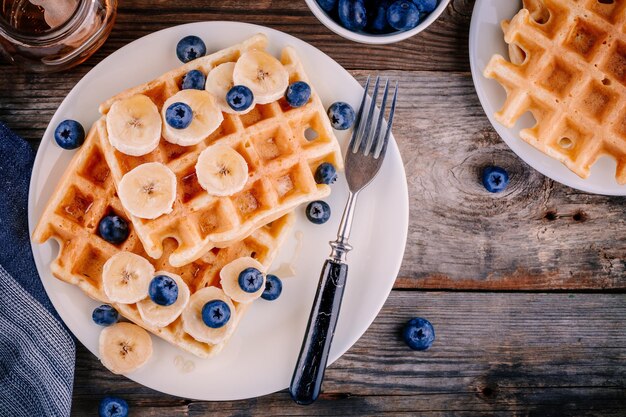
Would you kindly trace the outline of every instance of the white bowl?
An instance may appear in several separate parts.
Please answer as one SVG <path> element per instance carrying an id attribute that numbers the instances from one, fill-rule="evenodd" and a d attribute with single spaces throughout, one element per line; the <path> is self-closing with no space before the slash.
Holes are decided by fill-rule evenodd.
<path id="1" fill-rule="evenodd" d="M 396 32 L 385 34 L 370 34 L 353 32 L 345 28 L 331 18 L 318 4 L 316 0 L 305 0 L 309 8 L 321 23 L 335 33 L 347 39 L 357 42 L 367 44 L 388 44 L 398 42 L 404 40 L 417 34 L 425 29 L 433 23 L 441 14 L 445 9 L 450 0 L 440 0 L 435 10 L 429 14 L 426 18 L 414 28 L 406 31 Z"/>

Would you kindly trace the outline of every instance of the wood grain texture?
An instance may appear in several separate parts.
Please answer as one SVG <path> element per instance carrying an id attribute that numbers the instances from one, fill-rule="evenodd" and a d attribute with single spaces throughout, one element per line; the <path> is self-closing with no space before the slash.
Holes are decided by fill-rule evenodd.
<path id="1" fill-rule="evenodd" d="M 587 415 L 622 416 L 626 413 L 626 296 L 622 294 L 533 294 L 394 291 L 376 321 L 359 341 L 340 359 L 328 369 L 321 399 L 309 407 L 296 406 L 285 391 L 256 399 L 230 402 L 196 402 L 164 395 L 138 385 L 123 377 L 113 375 L 101 366 L 97 359 L 83 348 L 79 349 L 73 416 L 93 415 L 100 398 L 107 394 L 120 395 L 129 401 L 134 416 L 293 415 L 412 415 L 429 412 L 435 415 L 526 415 L 583 416 Z M 402 324 L 416 314 L 428 319 L 434 324 L 436 339 L 431 350 L 415 353 L 405 346 L 399 335 Z"/>
<path id="2" fill-rule="evenodd" d="M 254 2 L 193 0 L 189 2 L 180 2 L 140 0 L 122 0 L 119 6 L 117 19 L 111 35 L 102 48 L 83 65 L 61 74 L 29 74 L 18 68 L 5 64 L 0 64 L 0 119 L 21 135 L 35 144 L 39 141 L 52 115 L 67 93 L 91 68 L 108 55 L 132 41 L 159 30 L 180 24 L 199 21 L 230 20 L 264 25 L 286 32 L 310 43 L 328 54 L 347 69 L 383 70 L 391 68 L 405 70 L 469 71 L 467 38 L 469 19 L 473 5 L 472 1 L 455 1 L 436 22 L 419 36 L 397 44 L 382 46 L 359 46 L 336 35 L 322 25 L 309 10 L 303 0 L 269 0 Z M 211 49 L 210 39 L 207 47 Z"/>
<path id="3" fill-rule="evenodd" d="M 540 175 L 513 154 L 490 125 L 476 97 L 469 72 L 467 43 L 473 0 L 452 0 L 442 17 L 422 34 L 400 43 L 383 46 L 365 46 L 346 41 L 322 26 L 300 0 L 213 1 L 121 0 L 117 22 L 107 43 L 86 63 L 63 74 L 29 74 L 12 66 L 0 63 L 0 119 L 36 146 L 55 110 L 74 85 L 99 61 L 127 43 L 160 29 L 193 21 L 230 20 L 259 24 L 285 31 L 318 47 L 363 81 L 367 74 L 376 73 L 398 79 L 402 87 L 394 131 L 404 160 L 410 196 L 410 228 L 404 261 L 392 295 L 376 321 L 359 342 L 328 370 L 322 398 L 311 407 L 296 407 L 285 392 L 245 401 L 217 403 L 191 401 L 160 394 L 107 371 L 82 345 L 78 350 L 73 409 L 73 416 L 95 415 L 98 402 L 106 394 L 120 395 L 130 402 L 133 416 L 354 415 L 513 416 L 626 416 L 626 285 L 624 256 L 626 252 L 626 199 L 590 195 L 567 188 Z M 438 337 L 431 351 L 418 353 L 406 349 L 398 334 L 403 322 L 416 315 L 432 320 Z M 511 173 L 511 185 L 500 195 L 486 193 L 479 181 L 481 169 L 488 164 L 502 165 Z M 573 293 L 546 294 L 542 291 L 577 291 Z M 437 289 L 468 292 L 432 292 Z M 490 293 L 506 289 L 516 293 Z"/>

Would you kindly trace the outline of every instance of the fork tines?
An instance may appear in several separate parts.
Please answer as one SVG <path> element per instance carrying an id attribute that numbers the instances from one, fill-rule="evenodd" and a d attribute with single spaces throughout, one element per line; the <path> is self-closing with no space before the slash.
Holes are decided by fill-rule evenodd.
<path id="1" fill-rule="evenodd" d="M 357 114 L 349 148 L 354 153 L 360 152 L 367 156 L 372 153 L 374 159 L 378 159 L 385 152 L 390 135 L 396 104 L 398 89 L 398 82 L 395 83 L 392 101 L 387 122 L 384 121 L 389 91 L 389 78 L 385 81 L 380 108 L 377 107 L 377 101 L 379 92 L 380 80 L 379 76 L 376 77 L 371 98 L 368 96 L 368 92 L 370 83 L 370 77 L 368 76 L 364 89 L 364 93 Z M 382 134 L 385 123 L 386 128 Z"/>

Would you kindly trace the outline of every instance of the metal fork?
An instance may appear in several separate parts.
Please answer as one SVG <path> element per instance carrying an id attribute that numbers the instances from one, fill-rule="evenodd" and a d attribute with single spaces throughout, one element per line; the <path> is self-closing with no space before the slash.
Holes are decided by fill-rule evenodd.
<path id="1" fill-rule="evenodd" d="M 332 249 L 330 257 L 325 261 L 300 352 L 290 386 L 290 393 L 295 402 L 304 405 L 314 402 L 319 394 L 338 317 L 347 277 L 348 267 L 346 263 L 346 255 L 352 248 L 348 243 L 358 194 L 376 177 L 383 162 L 390 136 L 397 98 L 398 86 L 396 82 L 386 130 L 383 126 L 389 90 L 389 80 L 386 80 L 380 108 L 377 113 L 376 104 L 379 91 L 380 77 L 376 78 L 369 108 L 365 114 L 370 78 L 365 83 L 364 92 L 356 118 L 352 135 L 345 159 L 345 172 L 350 191 L 347 203 L 343 213 L 336 241 L 329 242 Z"/>

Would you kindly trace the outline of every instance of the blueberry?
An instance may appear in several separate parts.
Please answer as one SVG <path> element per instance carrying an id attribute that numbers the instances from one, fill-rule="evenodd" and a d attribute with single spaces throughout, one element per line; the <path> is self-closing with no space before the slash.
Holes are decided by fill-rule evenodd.
<path id="1" fill-rule="evenodd" d="M 108 396 L 101 400 L 99 407 L 99 417 L 128 417 L 128 405 L 126 401 L 118 397 Z"/>
<path id="2" fill-rule="evenodd" d="M 276 299 L 281 295 L 282 291 L 282 281 L 278 277 L 274 275 L 268 274 L 266 278 L 266 282 L 265 289 L 261 295 L 262 298 L 269 301 L 272 301 Z"/>
<path id="3" fill-rule="evenodd" d="M 174 279 L 166 275 L 158 275 L 150 282 L 148 294 L 152 301 L 161 306 L 168 306 L 174 304 L 178 297 L 178 286 Z"/>
<path id="4" fill-rule="evenodd" d="M 370 0 L 367 4 L 368 17 L 367 20 L 367 25 L 366 29 L 373 33 L 385 33 L 395 30 L 388 24 L 387 17 L 387 11 L 393 0 Z"/>
<path id="5" fill-rule="evenodd" d="M 214 328 L 221 328 L 229 321 L 231 314 L 230 308 L 224 301 L 220 300 L 213 300 L 208 302 L 203 306 L 202 311 L 202 319 L 205 324 L 209 327 Z"/>
<path id="6" fill-rule="evenodd" d="M 104 304 L 95 308 L 92 313 L 92 319 L 95 324 L 102 326 L 108 326 L 113 324 L 117 322 L 119 318 L 119 314 L 116 309 L 111 306 L 107 304 Z"/>
<path id="7" fill-rule="evenodd" d="M 328 221 L 330 217 L 331 213 L 330 206 L 326 202 L 322 201 L 313 201 L 307 205 L 306 210 L 306 215 L 309 220 L 310 221 L 315 224 L 322 224 Z"/>
<path id="8" fill-rule="evenodd" d="M 252 91 L 248 87 L 241 85 L 236 85 L 229 90 L 226 96 L 226 100 L 229 105 L 233 110 L 238 111 L 244 111 L 252 105 L 254 98 Z"/>
<path id="9" fill-rule="evenodd" d="M 432 325 L 428 320 L 417 317 L 408 321 L 405 325 L 403 331 L 403 336 L 406 343 L 412 350 L 425 350 L 430 347 L 435 339 L 435 333 Z"/>
<path id="10" fill-rule="evenodd" d="M 398 0 L 391 4 L 387 12 L 387 20 L 392 27 L 400 31 L 408 30 L 416 27 L 420 19 L 420 14 L 416 5 L 410 0 Z"/>
<path id="11" fill-rule="evenodd" d="M 316 183 L 321 184 L 331 184 L 335 182 L 337 178 L 336 170 L 333 164 L 325 162 L 318 166 L 314 175 Z"/>
<path id="12" fill-rule="evenodd" d="M 308 101 L 311 95 L 311 89 L 309 85 L 305 82 L 301 81 L 297 81 L 289 85 L 286 91 L 285 96 L 287 103 L 292 107 L 296 108 L 305 105 Z"/>
<path id="13" fill-rule="evenodd" d="M 344 102 L 334 102 L 328 109 L 328 116 L 330 119 L 332 127 L 337 130 L 345 130 L 350 128 L 354 124 L 355 118 L 355 113 L 353 108 L 348 104 Z"/>
<path id="14" fill-rule="evenodd" d="M 172 127 L 176 129 L 184 129 L 189 126 L 193 118 L 193 112 L 190 106 L 185 103 L 177 102 L 172 104 L 167 108 L 166 113 L 166 122 Z"/>
<path id="15" fill-rule="evenodd" d="M 438 1 L 436 0 L 412 0 L 415 5 L 420 13 L 431 13 L 437 6 Z"/>
<path id="16" fill-rule="evenodd" d="M 68 119 L 61 122 L 55 129 L 54 136 L 56 142 L 62 149 L 70 150 L 78 148 L 83 144 L 85 137 L 85 132 L 83 126 L 77 121 Z"/>
<path id="17" fill-rule="evenodd" d="M 263 275 L 258 269 L 250 267 L 245 269 L 239 274 L 238 281 L 240 288 L 244 291 L 249 293 L 253 293 L 257 291 L 262 287 L 263 283 Z"/>
<path id="18" fill-rule="evenodd" d="M 357 31 L 361 30 L 366 26 L 367 20 L 367 15 L 365 6 L 363 0 L 339 0 L 338 7 L 338 12 L 339 20 L 346 29 L 353 31 Z"/>
<path id="19" fill-rule="evenodd" d="M 509 182 L 509 179 L 507 171 L 500 167 L 494 166 L 488 166 L 483 169 L 482 176 L 482 182 L 484 186 L 489 192 L 493 193 L 497 193 L 503 191 L 507 186 Z"/>
<path id="20" fill-rule="evenodd" d="M 317 0 L 318 5 L 324 10 L 327 12 L 331 12 L 335 7 L 337 2 L 337 0 Z"/>
<path id="21" fill-rule="evenodd" d="M 101 219 L 98 228 L 100 236 L 105 240 L 111 243 L 116 244 L 122 243 L 128 238 L 129 232 L 128 224 L 122 217 L 115 215 L 107 215 Z"/>
<path id="22" fill-rule="evenodd" d="M 178 58 L 181 62 L 185 63 L 205 55 L 206 53 L 206 46 L 204 42 L 198 37 L 193 35 L 189 35 L 181 39 L 178 43 L 176 49 L 176 53 Z"/>
<path id="23" fill-rule="evenodd" d="M 192 70 L 183 76 L 182 89 L 189 89 L 204 90 L 205 86 L 205 82 L 206 80 L 205 76 L 201 71 L 197 70 Z"/>

